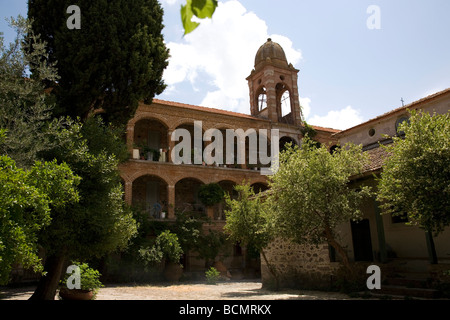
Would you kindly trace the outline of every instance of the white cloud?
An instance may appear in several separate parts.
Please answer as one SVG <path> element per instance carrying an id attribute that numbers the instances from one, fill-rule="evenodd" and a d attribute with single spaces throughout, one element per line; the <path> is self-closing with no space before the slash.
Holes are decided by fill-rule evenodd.
<path id="1" fill-rule="evenodd" d="M 166 4 L 171 6 L 172 5 L 176 5 L 174 4 L 184 2 L 186 1 L 174 0 L 160 0 L 160 1 L 163 5 Z"/>
<path id="2" fill-rule="evenodd" d="M 169 65 L 164 74 L 164 79 L 168 86 L 168 91 L 161 96 L 163 100 L 165 94 L 169 99 L 171 92 L 175 92 L 177 84 L 189 82 L 202 98 L 201 105 L 220 108 L 249 114 L 249 102 L 248 85 L 245 79 L 250 73 L 254 66 L 254 58 L 258 49 L 269 37 L 280 44 L 285 51 L 288 61 L 294 65 L 301 60 L 301 51 L 294 48 L 291 40 L 286 37 L 278 35 L 269 35 L 266 22 L 250 12 L 237 0 L 232 0 L 224 3 L 220 1 L 212 19 L 201 20 L 200 26 L 191 33 L 185 36 L 181 42 L 167 42 L 171 57 L 169 61 Z M 202 85 L 208 79 L 209 91 L 206 91 Z M 175 0 L 164 0 L 169 3 Z"/>
<path id="3" fill-rule="evenodd" d="M 360 111 L 355 109 L 350 106 L 348 106 L 343 109 L 330 111 L 324 116 L 313 115 L 312 117 L 306 117 L 309 124 L 314 125 L 331 128 L 343 130 L 359 124 L 363 122 L 363 118 L 360 113 Z"/>
<path id="4" fill-rule="evenodd" d="M 303 115 L 307 120 L 310 114 L 311 110 L 310 102 L 311 104 L 311 99 L 306 97 L 305 98 L 299 97 L 299 101 L 302 111 Z"/>

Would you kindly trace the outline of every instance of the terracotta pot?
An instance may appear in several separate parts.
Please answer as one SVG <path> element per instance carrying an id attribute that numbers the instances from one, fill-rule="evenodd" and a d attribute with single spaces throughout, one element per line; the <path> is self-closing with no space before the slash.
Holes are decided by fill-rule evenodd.
<path id="1" fill-rule="evenodd" d="M 59 292 L 59 296 L 64 300 L 92 300 L 94 296 L 94 295 L 93 291 L 89 290 L 73 289 L 70 290 L 66 288 L 62 288 Z"/>
<path id="2" fill-rule="evenodd" d="M 183 273 L 183 269 L 181 265 L 179 263 L 167 262 L 164 271 L 164 278 L 168 281 L 174 282 L 178 282 L 181 277 Z"/>

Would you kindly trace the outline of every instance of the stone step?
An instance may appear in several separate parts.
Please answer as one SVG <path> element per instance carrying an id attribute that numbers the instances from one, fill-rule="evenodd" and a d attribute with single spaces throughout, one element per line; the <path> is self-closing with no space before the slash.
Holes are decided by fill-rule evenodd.
<path id="1" fill-rule="evenodd" d="M 398 285 L 382 285 L 380 290 L 374 290 L 374 293 L 378 294 L 391 295 L 418 298 L 435 299 L 440 298 L 440 293 L 438 290 L 426 288 L 421 288 L 409 287 Z"/>
<path id="2" fill-rule="evenodd" d="M 397 277 L 395 278 L 387 278 L 384 283 L 386 285 L 401 286 L 409 288 L 429 288 L 429 283 L 427 279 L 423 278 L 403 278 Z"/>

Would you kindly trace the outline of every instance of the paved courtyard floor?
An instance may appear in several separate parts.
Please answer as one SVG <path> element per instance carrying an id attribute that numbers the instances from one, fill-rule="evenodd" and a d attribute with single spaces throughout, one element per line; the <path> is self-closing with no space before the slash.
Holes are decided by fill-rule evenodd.
<path id="1" fill-rule="evenodd" d="M 210 285 L 203 282 L 195 282 L 189 283 L 181 282 L 177 284 L 168 284 L 136 285 L 132 284 L 108 285 L 100 289 L 97 295 L 97 300 L 289 300 L 348 300 L 352 299 L 347 295 L 342 293 L 298 290 L 281 290 L 276 292 L 263 289 L 260 281 L 235 281 L 231 282 L 220 282 L 215 285 Z M 0 290 L 0 299 L 5 300 L 27 300 L 33 293 L 35 287 L 10 288 L 1 287 Z"/>

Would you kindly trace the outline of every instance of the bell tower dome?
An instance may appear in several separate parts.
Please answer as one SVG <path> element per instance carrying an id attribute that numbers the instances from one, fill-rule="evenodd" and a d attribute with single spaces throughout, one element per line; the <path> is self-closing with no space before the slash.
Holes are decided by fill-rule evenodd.
<path id="1" fill-rule="evenodd" d="M 249 85 L 251 114 L 258 117 L 268 119 L 274 122 L 285 123 L 295 125 L 302 125 L 302 119 L 297 83 L 299 70 L 295 69 L 292 65 L 288 63 L 284 50 L 278 43 L 274 42 L 269 38 L 258 50 L 256 54 L 254 68 L 251 73 L 246 79 Z"/>

